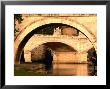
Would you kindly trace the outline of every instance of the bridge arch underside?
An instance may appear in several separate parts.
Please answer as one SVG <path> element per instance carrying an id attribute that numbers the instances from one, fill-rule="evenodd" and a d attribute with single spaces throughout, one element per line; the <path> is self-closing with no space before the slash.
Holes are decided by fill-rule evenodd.
<path id="1" fill-rule="evenodd" d="M 42 43 L 41 45 L 35 45 L 37 46 L 33 45 L 35 46 L 31 48 L 33 49 L 28 50 L 25 46 L 24 49 L 24 54 L 25 62 L 34 62 L 32 61 L 36 62 L 43 61 L 41 62 L 45 61 L 45 60 L 46 56 L 46 51 L 48 50 L 52 53 L 49 55 L 52 55 L 53 59 L 52 57 L 53 63 L 59 62 L 57 63 L 63 62 L 67 62 L 65 63 L 70 62 L 74 62 L 76 58 L 75 57 L 77 54 L 78 53 L 77 50 L 76 50 L 68 45 L 61 42 L 44 42 L 46 43 Z M 47 60 L 52 60 L 50 59 L 46 59 Z"/>
<path id="2" fill-rule="evenodd" d="M 27 28 L 22 32 L 18 36 L 15 41 L 15 39 L 14 50 L 15 52 L 14 53 L 16 54 L 14 56 L 15 63 L 19 63 L 19 60 L 21 58 L 21 55 L 24 50 L 24 47 L 28 41 L 34 34 L 37 33 L 38 30 L 40 30 L 45 27 L 46 25 L 51 25 L 51 24 L 63 24 L 63 23 L 50 23 L 50 24 L 45 24 L 45 25 L 43 25 L 36 28 L 34 27 L 34 30 L 33 30 L 33 27 L 32 28 L 31 27 Z M 84 34 L 82 31 L 81 33 L 83 33 L 88 39 L 91 45 L 92 44 L 93 45 L 93 42 L 92 39 L 94 37 L 90 36 L 90 34 L 86 31 L 87 34 Z M 74 26 L 71 26 L 71 27 L 74 27 Z M 68 26 L 70 26 L 69 24 Z M 79 28 L 81 28 L 80 26 Z M 81 31 L 78 29 L 79 31 Z M 34 24 L 35 25 L 35 24 Z M 67 24 L 66 24 L 67 25 Z M 31 29 L 30 28 L 31 28 Z M 76 28 L 77 29 L 77 28 Z M 83 29 L 84 29 L 84 28 Z M 88 34 L 89 34 L 89 35 Z"/>

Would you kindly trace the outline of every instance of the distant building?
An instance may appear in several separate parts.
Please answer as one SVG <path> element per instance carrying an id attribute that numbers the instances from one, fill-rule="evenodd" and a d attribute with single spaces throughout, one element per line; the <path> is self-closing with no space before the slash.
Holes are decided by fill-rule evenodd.
<path id="1" fill-rule="evenodd" d="M 61 35 L 61 30 L 58 26 L 58 28 L 55 28 L 54 31 L 53 35 L 58 36 L 56 35 Z"/>

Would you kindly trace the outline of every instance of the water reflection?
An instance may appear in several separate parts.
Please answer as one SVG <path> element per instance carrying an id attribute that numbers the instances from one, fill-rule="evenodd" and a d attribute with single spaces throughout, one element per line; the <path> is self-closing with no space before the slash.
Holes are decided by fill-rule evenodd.
<path id="1" fill-rule="evenodd" d="M 94 70 L 94 67 L 92 65 L 84 64 L 57 64 L 59 63 L 55 64 L 49 64 L 51 65 L 44 64 L 40 64 L 36 63 L 38 64 L 34 64 L 30 63 L 32 64 L 23 64 L 15 65 L 15 76 L 20 76 L 18 75 L 23 76 L 92 76 L 96 75 L 97 70 Z"/>
<path id="2" fill-rule="evenodd" d="M 54 72 L 53 70 L 53 75 L 61 75 L 66 76 L 64 75 L 72 76 L 70 75 L 79 76 L 84 76 L 88 75 L 87 72 L 87 64 L 56 64 L 52 65 L 55 66 L 53 68 Z"/>

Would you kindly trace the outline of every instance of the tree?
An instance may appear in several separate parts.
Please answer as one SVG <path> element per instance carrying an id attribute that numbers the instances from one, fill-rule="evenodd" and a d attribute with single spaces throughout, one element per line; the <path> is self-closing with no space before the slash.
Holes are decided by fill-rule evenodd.
<path id="1" fill-rule="evenodd" d="M 20 30 L 15 28 L 16 24 L 16 21 L 18 21 L 19 25 L 21 23 L 23 19 L 22 20 L 22 15 L 20 14 L 14 14 L 14 33 L 15 39 L 17 35 L 17 31 L 18 33 L 19 31 Z"/>

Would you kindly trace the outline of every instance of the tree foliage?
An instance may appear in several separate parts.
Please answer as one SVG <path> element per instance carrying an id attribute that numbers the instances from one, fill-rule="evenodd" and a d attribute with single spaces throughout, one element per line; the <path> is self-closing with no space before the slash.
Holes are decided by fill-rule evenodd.
<path id="1" fill-rule="evenodd" d="M 18 21 L 19 25 L 23 19 L 22 20 L 22 15 L 20 14 L 14 14 L 14 35 L 16 38 L 16 33 L 19 32 L 19 31 L 20 30 L 15 28 L 16 24 L 15 22 Z"/>

